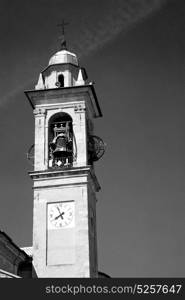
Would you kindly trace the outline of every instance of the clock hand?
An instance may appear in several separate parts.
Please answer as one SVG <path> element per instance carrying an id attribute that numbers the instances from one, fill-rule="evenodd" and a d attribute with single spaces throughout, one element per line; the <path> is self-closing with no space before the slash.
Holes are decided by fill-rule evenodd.
<path id="1" fill-rule="evenodd" d="M 60 214 L 61 214 L 61 212 L 58 206 L 57 207 L 57 208 Z"/>
<path id="2" fill-rule="evenodd" d="M 64 212 L 60 213 L 56 218 L 55 216 L 55 220 L 56 220 L 61 217 L 63 220 L 63 216 Z"/>

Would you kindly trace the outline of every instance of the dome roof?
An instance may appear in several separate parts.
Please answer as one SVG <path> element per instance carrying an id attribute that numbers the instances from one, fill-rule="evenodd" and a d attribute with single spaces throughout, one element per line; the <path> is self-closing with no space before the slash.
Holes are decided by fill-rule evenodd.
<path id="1" fill-rule="evenodd" d="M 66 63 L 70 63 L 78 66 L 78 61 L 77 56 L 73 53 L 72 53 L 65 49 L 63 49 L 57 52 L 51 57 L 49 61 L 49 65 L 62 64 Z"/>

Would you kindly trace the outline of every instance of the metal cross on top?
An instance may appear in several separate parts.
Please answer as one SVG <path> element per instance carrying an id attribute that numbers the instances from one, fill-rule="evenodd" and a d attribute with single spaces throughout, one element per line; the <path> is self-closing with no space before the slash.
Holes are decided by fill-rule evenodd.
<path id="1" fill-rule="evenodd" d="M 61 24 L 57 24 L 58 27 L 61 27 L 62 31 L 62 34 L 64 37 L 65 33 L 65 26 L 66 26 L 70 23 L 68 23 L 63 20 L 62 19 L 62 23 Z"/>
<path id="2" fill-rule="evenodd" d="M 61 24 L 57 24 L 58 27 L 61 27 L 62 31 L 62 36 L 60 37 L 61 39 L 61 49 L 67 49 L 65 37 L 65 26 L 66 26 L 70 23 L 68 23 L 63 20 L 62 19 L 62 23 Z"/>

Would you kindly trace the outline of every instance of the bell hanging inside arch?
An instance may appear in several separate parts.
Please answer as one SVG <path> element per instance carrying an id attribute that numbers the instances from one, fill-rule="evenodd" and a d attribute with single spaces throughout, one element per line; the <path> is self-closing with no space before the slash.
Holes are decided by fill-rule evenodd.
<path id="1" fill-rule="evenodd" d="M 72 149 L 70 149 L 69 144 L 68 138 L 64 135 L 66 134 L 61 133 L 56 137 L 50 145 L 53 151 L 52 153 L 54 157 L 54 158 L 58 158 L 67 157 L 72 155 Z"/>
<path id="2" fill-rule="evenodd" d="M 51 164 L 54 166 L 62 166 L 71 164 L 72 160 L 73 152 L 72 140 L 70 139 L 66 133 L 59 133 L 53 140 L 50 144 L 50 146 L 52 158 L 53 163 Z"/>

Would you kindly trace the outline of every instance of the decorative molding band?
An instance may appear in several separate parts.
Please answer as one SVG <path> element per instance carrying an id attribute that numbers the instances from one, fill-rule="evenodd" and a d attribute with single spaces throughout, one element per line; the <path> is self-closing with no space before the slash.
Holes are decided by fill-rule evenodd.
<path id="1" fill-rule="evenodd" d="M 50 178 L 56 179 L 59 178 L 71 178 L 84 176 L 90 177 L 90 179 L 94 184 L 96 192 L 97 191 L 99 191 L 101 187 L 100 186 L 97 179 L 93 169 L 89 166 L 85 167 L 80 167 L 64 169 L 57 170 L 49 169 L 45 171 L 35 171 L 29 172 L 30 177 L 35 181 L 51 179 Z"/>

